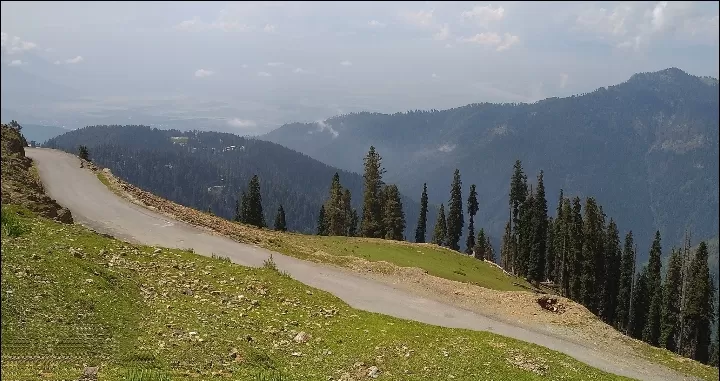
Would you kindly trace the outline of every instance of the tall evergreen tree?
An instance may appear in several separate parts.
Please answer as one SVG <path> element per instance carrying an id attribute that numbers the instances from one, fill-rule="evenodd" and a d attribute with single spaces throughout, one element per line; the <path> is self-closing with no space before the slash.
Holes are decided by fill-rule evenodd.
<path id="1" fill-rule="evenodd" d="M 274 225 L 274 229 L 280 231 L 287 231 L 285 215 L 284 209 L 283 209 L 282 205 L 280 205 L 277 212 Z"/>
<path id="2" fill-rule="evenodd" d="M 260 191 L 260 185 L 258 176 L 254 175 L 251 179 L 248 186 L 247 205 L 247 214 L 245 217 L 245 222 L 258 227 L 266 227 L 262 205 L 262 197 Z"/>
<path id="3" fill-rule="evenodd" d="M 247 196 L 245 191 L 242 191 L 240 198 L 236 201 L 235 214 L 234 221 L 239 222 L 245 223 L 246 221 L 244 219 L 247 214 L 247 210 L 248 204 Z"/>
<path id="4" fill-rule="evenodd" d="M 359 221 L 359 217 L 356 209 L 352 209 L 350 220 L 350 222 L 348 226 L 348 236 L 353 237 L 357 236 L 357 230 Z"/>
<path id="5" fill-rule="evenodd" d="M 343 192 L 342 199 L 343 214 L 343 218 L 344 228 L 342 234 L 347 236 L 351 236 L 350 231 L 356 229 L 356 228 L 351 227 L 353 215 L 352 200 L 352 196 L 350 190 L 346 188 Z"/>
<path id="6" fill-rule="evenodd" d="M 518 274 L 518 268 L 523 266 L 525 259 L 521 258 L 519 252 L 522 246 L 519 241 L 520 239 L 520 232 L 521 208 L 526 202 L 528 192 L 527 183 L 527 179 L 522 168 L 522 164 L 520 160 L 516 160 L 513 169 L 513 174 L 511 178 L 509 203 L 510 202 L 511 235 L 512 239 L 512 244 L 506 247 L 510 250 L 507 254 L 506 265 L 510 268 L 513 273 Z"/>
<path id="7" fill-rule="evenodd" d="M 536 190 L 534 195 L 532 207 L 533 207 L 531 219 L 530 243 L 528 263 L 528 278 L 536 283 L 544 280 L 545 276 L 544 272 L 545 268 L 545 259 L 547 243 L 547 225 L 548 221 L 547 210 L 547 203 L 543 179 L 544 173 L 540 171 Z"/>
<path id="8" fill-rule="evenodd" d="M 462 234 L 462 230 L 464 223 L 462 200 L 462 184 L 459 170 L 455 169 L 451 188 L 446 225 L 447 225 L 447 234 L 446 238 L 448 247 L 453 250 L 459 250 L 459 241 Z"/>
<path id="9" fill-rule="evenodd" d="M 445 246 L 446 242 L 447 229 L 445 213 L 443 204 L 441 204 L 438 213 L 438 215 L 431 242 L 441 246 Z"/>
<path id="10" fill-rule="evenodd" d="M 604 257 L 604 277 L 599 280 L 605 284 L 602 288 L 601 303 L 599 310 L 601 316 L 604 321 L 609 324 L 614 324 L 617 307 L 617 300 L 620 276 L 621 268 L 622 254 L 618 228 L 614 220 L 611 218 L 607 228 L 604 247 L 605 251 Z"/>
<path id="11" fill-rule="evenodd" d="M 649 295 L 647 282 L 648 278 L 648 274 L 647 267 L 644 267 L 641 271 L 634 283 L 632 291 L 628 324 L 628 334 L 637 339 L 641 339 L 645 328 L 649 303 L 648 299 Z"/>
<path id="12" fill-rule="evenodd" d="M 576 196 L 573 200 L 570 218 L 570 240 L 571 246 L 568 261 L 570 275 L 569 284 L 569 295 L 572 300 L 582 301 L 581 286 L 581 279 L 583 272 L 583 254 L 584 236 L 583 221 L 581 213 L 581 207 L 580 198 Z"/>
<path id="13" fill-rule="evenodd" d="M 583 233 L 581 287 L 581 303 L 592 312 L 597 314 L 599 310 L 599 296 L 603 294 L 602 288 L 602 276 L 598 276 L 598 273 L 602 274 L 604 268 L 602 257 L 605 255 L 603 246 L 604 224 L 602 213 L 594 198 L 590 197 L 586 200 L 585 209 L 585 213 L 583 221 Z"/>
<path id="14" fill-rule="evenodd" d="M 625 235 L 624 247 L 620 267 L 620 272 L 618 288 L 615 322 L 614 326 L 621 331 L 627 333 L 630 308 L 631 293 L 633 286 L 633 277 L 635 270 L 635 259 L 633 234 L 631 230 Z"/>
<path id="15" fill-rule="evenodd" d="M 530 252 L 532 244 L 534 232 L 534 226 L 533 224 L 535 216 L 534 205 L 535 201 L 534 194 L 531 188 L 529 193 L 525 200 L 520 206 L 519 219 L 517 227 L 517 234 L 515 252 L 513 255 L 514 265 L 517 275 L 524 277 L 528 277 L 528 271 L 530 259 Z"/>
<path id="16" fill-rule="evenodd" d="M 647 286 L 649 304 L 648 309 L 648 313 L 642 339 L 646 342 L 654 346 L 659 345 L 661 323 L 662 303 L 662 298 L 661 249 L 660 234 L 657 230 L 649 255 Z"/>
<path id="17" fill-rule="evenodd" d="M 427 186 L 426 182 L 423 186 L 423 190 L 420 203 L 421 205 L 420 215 L 419 216 L 415 233 L 415 242 L 420 243 L 424 243 L 426 238 L 427 222 L 428 203 Z"/>
<path id="18" fill-rule="evenodd" d="M 709 359 L 709 351 L 712 323 L 715 317 L 714 299 L 715 291 L 708 264 L 708 250 L 705 242 L 701 242 L 691 263 L 689 271 L 689 285 L 683 310 L 684 315 L 683 322 L 683 337 L 680 349 L 680 353 L 685 356 L 694 359 L 703 363 L 707 363 Z"/>
<path id="19" fill-rule="evenodd" d="M 381 156 L 375 151 L 375 147 L 371 146 L 369 151 L 364 160 L 364 188 L 362 212 L 362 216 L 360 224 L 360 232 L 363 237 L 382 238 L 384 229 L 382 223 L 382 202 L 381 198 L 382 184 L 382 176 L 385 171 L 381 164 Z"/>
<path id="20" fill-rule="evenodd" d="M 346 235 L 347 228 L 346 219 L 346 207 L 343 201 L 343 189 L 339 178 L 339 174 L 336 172 L 333 177 L 329 193 L 329 197 L 325 204 L 325 217 L 327 221 L 328 234 L 334 236 L 339 236 Z"/>
<path id="21" fill-rule="evenodd" d="M 663 293 L 660 341 L 660 346 L 676 353 L 680 324 L 680 305 L 682 289 L 682 257 L 680 251 L 673 249 L 668 262 L 668 266 L 663 287 Z"/>
<path id="22" fill-rule="evenodd" d="M 507 271 L 514 273 L 514 269 L 512 267 L 512 254 L 514 250 L 513 246 L 514 244 L 511 228 L 511 220 L 510 218 L 506 224 L 501 244 L 500 252 L 501 258 L 501 267 Z"/>
<path id="23" fill-rule="evenodd" d="M 474 254 L 474 258 L 482 260 L 489 258 L 489 253 L 487 253 L 487 238 L 484 231 L 482 227 L 478 233 L 477 240 L 473 248 Z"/>
<path id="24" fill-rule="evenodd" d="M 556 241 L 555 245 L 558 249 L 560 254 L 556 256 L 556 265 L 555 265 L 558 281 L 562 295 L 566 297 L 570 297 L 571 281 L 572 276 L 571 272 L 573 268 L 572 263 L 574 247 L 571 234 L 572 222 L 572 211 L 569 199 L 563 198 L 561 201 L 562 207 L 559 206 L 560 218 L 557 219 L 555 225 L 555 237 Z"/>
<path id="25" fill-rule="evenodd" d="M 555 246 L 556 241 L 555 236 L 555 230 L 556 220 L 551 217 L 548 218 L 547 227 L 546 247 L 545 256 L 545 271 L 544 269 L 545 278 L 550 281 L 555 282 L 556 278 L 555 273 L 556 259 L 555 255 L 557 250 Z"/>
<path id="26" fill-rule="evenodd" d="M 383 225 L 385 228 L 385 239 L 398 240 L 403 240 L 403 234 L 405 227 L 405 216 L 402 207 L 399 190 L 396 185 L 391 185 L 386 187 L 385 192 L 385 205 L 383 209 L 384 213 L 383 220 Z"/>
<path id="27" fill-rule="evenodd" d="M 467 210 L 470 218 L 469 219 L 468 232 L 466 242 L 466 253 L 472 255 L 475 245 L 474 216 L 478 212 L 479 208 L 478 202 L 477 200 L 476 185 L 472 184 L 470 188 L 469 196 L 467 202 Z"/>
<path id="28" fill-rule="evenodd" d="M 485 246 L 486 250 L 486 255 L 485 259 L 491 262 L 496 263 L 495 251 L 494 250 L 490 241 L 490 237 L 486 236 L 485 238 L 486 242 Z"/>
<path id="29" fill-rule="evenodd" d="M 328 235 L 328 230 L 326 222 L 327 222 L 325 209 L 324 205 L 321 205 L 317 221 L 317 235 L 325 236 Z"/>

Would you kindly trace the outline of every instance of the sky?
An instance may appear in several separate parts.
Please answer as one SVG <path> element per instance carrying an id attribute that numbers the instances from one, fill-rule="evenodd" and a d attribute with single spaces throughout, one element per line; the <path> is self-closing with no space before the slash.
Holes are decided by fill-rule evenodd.
<path id="1" fill-rule="evenodd" d="M 17 95 L 3 98 L 3 118 L 6 111 L 65 125 L 97 122 L 159 124 L 166 120 L 203 118 L 213 126 L 241 134 L 259 134 L 293 121 L 317 121 L 339 114 L 360 111 L 395 112 L 413 109 L 445 109 L 478 102 L 533 102 L 544 98 L 568 96 L 623 82 L 635 73 L 677 67 L 691 74 L 718 77 L 718 2 L 209 2 L 1 2 L 3 91 Z M 45 81 L 60 86 L 54 94 Z"/>

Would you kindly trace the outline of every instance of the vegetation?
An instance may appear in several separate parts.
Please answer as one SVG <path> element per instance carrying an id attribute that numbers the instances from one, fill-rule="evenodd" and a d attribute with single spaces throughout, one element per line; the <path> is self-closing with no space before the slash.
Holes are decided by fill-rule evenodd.
<path id="1" fill-rule="evenodd" d="M 86 161 L 90 161 L 90 157 L 88 148 L 84 145 L 80 145 L 78 149 L 78 154 L 79 158 Z"/>
<path id="2" fill-rule="evenodd" d="M 416 243 L 425 243 L 426 239 L 427 223 L 428 201 L 427 188 L 427 184 L 424 184 L 420 204 L 420 213 L 416 227 L 415 240 Z"/>

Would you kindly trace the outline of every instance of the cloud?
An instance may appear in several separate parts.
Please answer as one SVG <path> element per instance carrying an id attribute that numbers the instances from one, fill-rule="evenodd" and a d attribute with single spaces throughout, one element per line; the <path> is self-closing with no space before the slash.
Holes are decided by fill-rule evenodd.
<path id="1" fill-rule="evenodd" d="M 447 24 L 443 24 L 438 32 L 433 35 L 434 39 L 440 41 L 446 40 L 450 36 L 450 32 L 449 28 Z"/>
<path id="2" fill-rule="evenodd" d="M 47 52 L 55 52 L 56 49 L 52 48 L 45 48 L 44 51 Z"/>
<path id="3" fill-rule="evenodd" d="M 194 73 L 195 77 L 202 78 L 208 77 L 213 75 L 214 73 L 213 71 L 204 69 L 199 69 Z"/>
<path id="4" fill-rule="evenodd" d="M 560 76 L 560 85 L 559 83 L 560 88 L 565 88 L 569 77 L 568 74 L 564 73 L 561 73 Z"/>
<path id="5" fill-rule="evenodd" d="M 340 61 L 340 65 L 345 66 L 352 66 L 352 62 L 348 61 L 349 60 L 345 60 L 341 62 Z"/>
<path id="6" fill-rule="evenodd" d="M 76 57 L 69 59 L 65 60 L 65 63 L 68 64 L 76 64 L 84 61 L 84 58 L 81 56 L 76 56 Z"/>
<path id="7" fill-rule="evenodd" d="M 293 71 L 293 73 L 303 73 L 306 71 L 304 70 L 303 69 L 298 67 L 299 68 L 295 68 Z"/>
<path id="8" fill-rule="evenodd" d="M 61 61 L 57 60 L 53 62 L 55 63 L 53 64 L 57 65 L 61 65 L 62 63 Z"/>
<path id="9" fill-rule="evenodd" d="M 434 10 L 427 11 L 422 10 L 415 12 L 405 12 L 401 14 L 401 18 L 410 24 L 420 27 L 431 27 L 435 26 L 435 22 L 433 16 Z"/>
<path id="10" fill-rule="evenodd" d="M 264 28 L 262 29 L 267 33 L 274 33 L 276 30 L 276 26 L 271 24 L 266 24 Z"/>
<path id="11" fill-rule="evenodd" d="M 22 66 L 23 64 L 24 63 L 20 60 L 13 60 L 7 65 L 12 66 Z"/>
<path id="12" fill-rule="evenodd" d="M 37 44 L 27 41 L 23 41 L 20 37 L 16 36 L 10 37 L 6 32 L 0 32 L 0 48 L 8 54 L 17 54 L 37 48 Z"/>
<path id="13" fill-rule="evenodd" d="M 595 7 L 589 8 L 580 13 L 576 20 L 576 25 L 586 31 L 592 32 L 603 35 L 618 36 L 624 36 L 627 32 L 626 20 L 633 14 L 633 9 L 628 5 L 624 4 L 618 6 L 611 11 L 604 8 L 597 8 Z"/>
<path id="14" fill-rule="evenodd" d="M 227 120 L 227 124 L 232 127 L 236 128 L 245 129 L 251 129 L 257 126 L 256 122 L 252 120 L 238 119 L 240 118 L 235 118 Z"/>
<path id="15" fill-rule="evenodd" d="M 250 67 L 246 64 L 242 64 L 241 67 L 243 68 L 247 68 Z"/>
<path id="16" fill-rule="evenodd" d="M 513 45 L 519 42 L 519 37 L 515 35 L 509 33 L 505 33 L 503 38 L 498 34 L 494 32 L 480 33 L 473 36 L 472 37 L 460 38 L 460 41 L 470 43 L 474 43 L 487 46 L 495 46 L 497 51 L 503 51 L 509 49 Z"/>
<path id="17" fill-rule="evenodd" d="M 504 18 L 505 12 L 503 7 L 494 8 L 490 5 L 485 6 L 474 6 L 471 10 L 462 12 L 460 17 L 464 20 L 471 21 L 481 26 L 486 27 L 492 22 L 500 21 Z"/>
<path id="18" fill-rule="evenodd" d="M 448 143 L 441 145 L 438 149 L 439 151 L 444 152 L 446 153 L 451 152 L 456 148 L 456 145 L 454 144 L 446 144 Z"/>
<path id="19" fill-rule="evenodd" d="M 437 78 L 438 77 L 437 74 L 433 73 L 431 75 L 432 78 Z"/>
<path id="20" fill-rule="evenodd" d="M 257 75 L 261 77 L 270 77 L 273 75 L 267 72 L 261 71 L 262 72 L 258 72 Z"/>
<path id="21" fill-rule="evenodd" d="M 228 13 L 223 10 L 213 22 L 209 23 L 204 22 L 195 16 L 191 19 L 182 21 L 174 26 L 174 29 L 188 31 L 199 31 L 212 29 L 226 31 L 224 32 L 237 31 L 241 31 L 251 29 L 249 26 L 236 20 L 231 19 Z M 267 28 L 269 24 L 265 26 Z M 274 29 L 274 26 L 270 25 Z"/>
<path id="22" fill-rule="evenodd" d="M 372 28 L 382 28 L 386 26 L 387 25 L 377 20 L 372 20 L 368 22 L 368 26 Z"/>
<path id="23" fill-rule="evenodd" d="M 318 127 L 317 131 L 327 131 L 332 134 L 333 138 L 334 139 L 338 137 L 339 133 L 329 124 L 323 121 L 318 121 L 315 123 L 319 126 Z"/>
<path id="24" fill-rule="evenodd" d="M 199 19 L 195 18 L 188 20 L 181 21 L 181 22 L 174 26 L 175 29 L 184 30 L 195 30 L 203 28 L 203 24 Z"/>
<path id="25" fill-rule="evenodd" d="M 266 66 L 274 67 L 278 67 L 284 65 L 284 63 L 282 62 L 271 62 L 266 64 L 268 65 Z"/>

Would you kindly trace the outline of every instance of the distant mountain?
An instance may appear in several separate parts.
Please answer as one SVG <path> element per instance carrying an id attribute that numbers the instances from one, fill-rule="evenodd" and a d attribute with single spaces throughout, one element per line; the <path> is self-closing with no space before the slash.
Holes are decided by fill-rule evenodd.
<path id="1" fill-rule="evenodd" d="M 460 168 L 465 198 L 471 183 L 477 184 L 480 206 L 476 225 L 488 229 L 495 242 L 499 242 L 508 213 L 509 182 L 514 161 L 520 158 L 531 183 L 543 169 L 550 213 L 554 214 L 560 189 L 567 195 L 594 196 L 605 209 L 606 214 L 615 218 L 623 233 L 632 228 L 639 246 L 640 261 L 646 256 L 655 230 L 661 230 L 664 252 L 681 243 L 685 229 L 691 229 L 695 238 L 702 239 L 718 236 L 718 80 L 713 78 L 692 76 L 674 67 L 657 72 L 637 74 L 621 84 L 566 98 L 551 98 L 531 104 L 473 104 L 449 110 L 413 111 L 393 114 L 363 113 L 338 116 L 319 123 L 291 123 L 260 137 L 304 153 L 323 162 L 351 171 L 361 170 L 362 157 L 371 144 L 383 155 L 388 181 L 397 183 L 401 191 L 413 195 L 420 194 L 423 182 L 427 182 L 431 203 L 447 202 L 453 169 Z"/>
<path id="2" fill-rule="evenodd" d="M 58 136 L 69 131 L 69 130 L 61 127 L 53 126 L 30 124 L 22 124 L 22 134 L 26 138 L 28 142 L 35 141 L 38 145 L 46 141 L 51 138 Z"/>
<path id="3" fill-rule="evenodd" d="M 250 178 L 255 174 L 259 176 L 266 224 L 272 225 L 279 205 L 283 204 L 289 230 L 314 234 L 320 205 L 327 199 L 333 174 L 338 171 L 342 185 L 351 190 L 353 207 L 361 211 L 362 179 L 360 175 L 337 169 L 297 152 L 271 142 L 245 138 L 227 133 L 152 129 L 144 126 L 94 126 L 71 131 L 49 140 L 45 146 L 75 153 L 80 144 L 88 146 L 92 160 L 127 181 L 164 198 L 202 210 L 211 209 L 213 213 L 231 219 L 235 213 L 235 203 L 241 191 L 246 190 Z M 402 199 L 407 221 L 406 237 L 414 238 L 415 223 L 419 214 L 419 204 L 403 195 Z"/>

